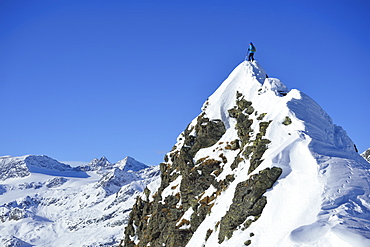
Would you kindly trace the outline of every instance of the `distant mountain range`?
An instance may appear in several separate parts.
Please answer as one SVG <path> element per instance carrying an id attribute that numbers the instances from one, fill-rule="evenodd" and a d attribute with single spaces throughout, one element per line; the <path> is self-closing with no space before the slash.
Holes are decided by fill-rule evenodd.
<path id="1" fill-rule="evenodd" d="M 143 190 L 147 184 L 159 178 L 159 166 L 150 167 L 130 157 L 124 159 L 116 163 L 111 163 L 104 157 L 92 160 L 89 164 L 76 167 L 72 167 L 45 156 L 28 155 L 20 157 L 0 156 L 0 246 L 59 246 L 115 246 L 122 238 L 123 228 L 127 225 L 128 217 L 135 199 Z"/>

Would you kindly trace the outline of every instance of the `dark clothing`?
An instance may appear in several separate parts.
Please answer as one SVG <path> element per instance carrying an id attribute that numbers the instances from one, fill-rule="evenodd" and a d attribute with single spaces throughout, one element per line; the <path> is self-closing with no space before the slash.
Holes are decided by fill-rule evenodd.
<path id="1" fill-rule="evenodd" d="M 250 52 L 248 57 L 248 61 L 254 61 L 254 53 Z"/>

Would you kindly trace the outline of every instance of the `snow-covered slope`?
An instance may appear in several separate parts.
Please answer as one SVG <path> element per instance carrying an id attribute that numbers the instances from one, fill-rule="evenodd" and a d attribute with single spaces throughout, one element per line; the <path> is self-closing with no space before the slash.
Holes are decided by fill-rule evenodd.
<path id="1" fill-rule="evenodd" d="M 29 155 L 20 157 L 0 157 L 0 167 L 2 178 L 0 182 L 0 246 L 43 246 L 47 247 L 58 246 L 110 246 L 117 245 L 122 236 L 122 228 L 127 224 L 128 216 L 136 197 L 145 187 L 149 183 L 158 178 L 159 167 L 149 167 L 129 157 L 115 164 L 110 163 L 106 158 L 95 159 L 87 165 L 74 168 L 59 162 L 46 156 L 39 156 Z M 129 167 L 138 169 L 124 169 L 129 160 Z"/>
<path id="2" fill-rule="evenodd" d="M 67 172 L 69 176 L 73 176 L 73 175 L 77 170 L 72 168 L 68 165 L 61 163 L 49 157 L 45 156 L 25 155 L 27 156 L 17 157 L 6 156 L 0 157 L 0 182 L 9 178 L 18 178 L 30 176 L 31 172 L 38 173 L 46 173 L 50 175 L 57 175 L 61 172 L 65 173 Z M 79 173 L 79 177 L 80 175 L 83 173 Z"/>
<path id="3" fill-rule="evenodd" d="M 199 116 L 195 118 L 178 138 L 177 143 L 171 152 L 166 155 L 165 162 L 160 165 L 161 179 L 151 183 L 137 200 L 130 215 L 130 220 L 125 232 L 124 246 L 234 246 L 262 246 L 370 246 L 370 166 L 355 150 L 354 144 L 342 128 L 334 124 L 322 108 L 309 97 L 296 89 L 288 90 L 284 84 L 275 78 L 269 78 L 257 61 L 241 63 L 206 101 Z"/>

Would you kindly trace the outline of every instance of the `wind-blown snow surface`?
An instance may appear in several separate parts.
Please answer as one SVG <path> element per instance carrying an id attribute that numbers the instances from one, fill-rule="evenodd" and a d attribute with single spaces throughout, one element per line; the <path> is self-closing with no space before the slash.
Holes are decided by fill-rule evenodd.
<path id="1" fill-rule="evenodd" d="M 277 246 L 370 246 L 370 211 L 369 164 L 355 151 L 354 144 L 341 127 L 335 125 L 322 108 L 309 97 L 296 89 L 289 90 L 276 78 L 266 78 L 266 74 L 260 65 L 255 61 L 240 64 L 205 103 L 202 110 L 205 118 L 222 120 L 226 128 L 226 132 L 216 144 L 208 148 L 200 149 L 195 157 L 195 161 L 205 157 L 218 160 L 221 152 L 228 161 L 223 167 L 223 171 L 217 179 L 233 173 L 235 180 L 215 200 L 211 213 L 207 216 L 194 233 L 187 246 L 191 247 L 214 246 L 243 246 L 246 241 L 251 240 L 250 246 L 266 247 Z M 262 170 L 274 166 L 282 168 L 283 172 L 273 187 L 266 192 L 267 204 L 258 220 L 254 222 L 246 229 L 239 228 L 235 230 L 231 238 L 219 243 L 217 225 L 228 210 L 232 202 L 236 185 Z M 236 96 L 237 92 L 243 95 L 246 100 L 251 101 L 255 111 L 252 128 L 257 132 L 258 124 L 255 118 L 264 113 L 263 121 L 272 121 L 267 129 L 266 138 L 271 141 L 262 158 L 263 162 L 252 173 L 248 175 L 249 161 L 242 161 L 234 171 L 229 167 L 239 151 L 221 150 L 220 144 L 237 139 L 236 119 L 229 116 L 228 110 L 236 106 Z M 177 193 L 171 189 L 181 182 L 181 175 L 178 180 L 174 180 L 163 192 L 162 199 Z M 148 187 L 151 191 L 149 200 L 160 185 L 157 180 Z M 183 146 L 184 142 L 180 134 L 175 152 Z M 211 195 L 215 189 L 211 185 L 204 195 Z M 189 130 L 197 123 L 196 117 L 189 126 Z M 186 212 L 182 218 L 187 219 L 193 212 Z M 292 123 L 282 124 L 287 117 Z M 207 230 L 209 236 L 206 240 Z M 146 198 L 143 193 L 142 198 Z"/>
<path id="2" fill-rule="evenodd" d="M 27 155 L 20 157 L 0 157 L 0 246 L 43 246 L 47 247 L 74 246 L 78 247 L 85 246 L 110 246 L 117 245 L 122 236 L 122 230 L 127 223 L 127 218 L 136 197 L 147 185 L 158 177 L 159 171 L 158 167 L 149 167 L 129 157 L 115 164 L 110 163 L 106 158 L 96 159 L 84 166 L 73 168 L 46 156 Z"/>

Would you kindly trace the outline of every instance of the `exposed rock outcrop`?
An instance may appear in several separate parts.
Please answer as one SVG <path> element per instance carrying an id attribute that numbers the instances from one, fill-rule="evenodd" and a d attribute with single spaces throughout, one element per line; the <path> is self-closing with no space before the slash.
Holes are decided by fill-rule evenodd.
<path id="1" fill-rule="evenodd" d="M 188 126 L 179 138 L 179 142 L 165 158 L 165 162 L 160 164 L 161 172 L 161 183 L 156 192 L 146 190 L 145 197 L 139 197 L 136 202 L 131 213 L 129 223 L 125 231 L 125 239 L 122 246 L 162 246 L 185 246 L 199 226 L 210 213 L 214 205 L 215 199 L 236 179 L 232 173 L 225 176 L 220 176 L 226 164 L 233 169 L 237 168 L 240 162 L 248 161 L 250 165 L 248 173 L 252 173 L 262 161 L 262 157 L 270 141 L 264 138 L 265 132 L 271 122 L 263 122 L 260 116 L 258 134 L 253 134 L 255 130 L 251 128 L 253 121 L 251 116 L 255 111 L 251 102 L 245 100 L 242 94 L 237 92 L 236 96 L 235 107 L 228 111 L 230 117 L 236 119 L 235 129 L 237 133 L 238 139 L 231 140 L 226 143 L 219 142 L 226 131 L 225 124 L 220 120 L 209 120 L 204 113 Z M 247 180 L 237 184 L 232 205 L 219 224 L 219 241 L 222 242 L 225 237 L 230 237 L 234 229 L 246 221 L 249 216 L 259 216 L 267 202 L 264 192 L 272 186 L 281 173 L 281 168 L 273 167 L 272 169 L 268 168 L 252 176 Z M 199 150 L 218 145 L 217 149 L 237 152 L 236 157 L 229 161 L 222 151 L 217 159 L 207 156 L 198 159 L 197 154 Z M 205 195 L 205 191 L 214 189 L 212 193 Z M 209 229 L 208 236 L 215 230 Z"/>

